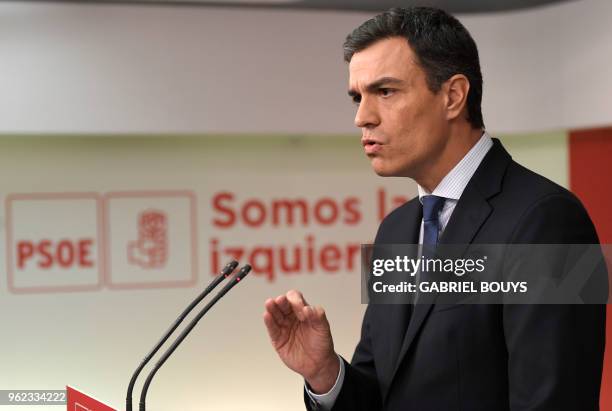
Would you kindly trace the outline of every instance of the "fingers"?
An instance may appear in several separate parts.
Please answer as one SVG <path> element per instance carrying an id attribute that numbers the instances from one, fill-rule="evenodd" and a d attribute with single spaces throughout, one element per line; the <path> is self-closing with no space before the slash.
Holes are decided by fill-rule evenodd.
<path id="1" fill-rule="evenodd" d="M 293 315 L 293 311 L 289 302 L 286 295 L 284 294 L 275 298 L 274 300 L 276 304 L 279 308 L 283 315 L 289 316 L 288 315 Z"/>
<path id="2" fill-rule="evenodd" d="M 318 305 L 317 307 L 308 305 L 301 292 L 294 290 L 290 291 L 273 299 L 268 299 L 265 303 L 266 313 L 264 313 L 264 320 L 269 329 L 280 329 L 296 318 L 301 322 L 307 322 L 316 327 L 325 327 L 329 328 L 324 309 Z"/>
<path id="3" fill-rule="evenodd" d="M 308 304 L 304 298 L 301 292 L 295 290 L 291 290 L 286 294 L 286 298 L 291 308 L 291 309 L 299 321 L 306 321 L 306 313 Z"/>
<path id="4" fill-rule="evenodd" d="M 280 308 L 276 303 L 274 299 L 268 299 L 265 303 L 266 312 L 270 313 L 271 315 L 279 326 L 283 323 L 284 315 Z"/>
<path id="5" fill-rule="evenodd" d="M 281 329 L 272 315 L 269 311 L 265 311 L 263 315 L 264 322 L 271 340 L 274 344 L 278 340 L 281 335 Z"/>
<path id="6" fill-rule="evenodd" d="M 283 327 L 286 327 L 287 321 L 287 316 L 285 316 L 275 300 L 270 298 L 271 299 L 266 300 L 265 305 L 266 310 L 263 315 L 264 322 L 267 328 L 271 340 L 275 345 L 281 337 L 283 331 Z M 290 316 L 293 316 L 292 312 Z"/>

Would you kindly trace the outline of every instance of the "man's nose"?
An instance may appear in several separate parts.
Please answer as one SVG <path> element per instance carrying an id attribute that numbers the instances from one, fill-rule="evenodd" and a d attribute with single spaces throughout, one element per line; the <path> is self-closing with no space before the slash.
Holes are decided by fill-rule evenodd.
<path id="1" fill-rule="evenodd" d="M 355 118 L 354 122 L 356 126 L 360 128 L 377 126 L 380 122 L 379 114 L 373 101 L 362 96 Z"/>

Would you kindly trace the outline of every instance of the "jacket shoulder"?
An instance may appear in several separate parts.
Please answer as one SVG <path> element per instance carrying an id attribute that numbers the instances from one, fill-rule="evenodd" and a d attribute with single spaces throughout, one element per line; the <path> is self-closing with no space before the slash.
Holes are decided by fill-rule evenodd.
<path id="1" fill-rule="evenodd" d="M 571 192 L 567 189 L 545 177 L 513 161 L 509 165 L 504 181 L 502 191 L 502 197 L 512 196 L 516 206 L 522 205 L 525 210 L 538 204 L 553 204 L 559 206 L 569 206 L 578 210 L 586 212 L 580 200 Z"/>
<path id="2" fill-rule="evenodd" d="M 597 241 L 597 236 L 592 222 L 582 202 L 569 190 L 513 161 L 508 168 L 504 181 L 501 195 L 495 201 L 501 208 L 510 207 L 517 223 L 512 238 L 516 241 L 521 238 L 523 242 L 529 239 L 536 242 L 573 242 L 583 242 L 587 237 L 591 241 Z M 549 234 L 541 238 L 535 235 L 536 230 Z M 502 202 L 506 206 L 501 206 Z"/>

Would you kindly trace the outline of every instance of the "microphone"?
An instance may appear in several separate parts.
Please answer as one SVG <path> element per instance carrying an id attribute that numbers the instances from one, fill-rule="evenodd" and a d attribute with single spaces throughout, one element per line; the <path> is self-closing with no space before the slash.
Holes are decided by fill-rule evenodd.
<path id="1" fill-rule="evenodd" d="M 234 271 L 239 263 L 235 260 L 234 259 L 221 270 L 220 275 L 216 276 L 205 289 L 202 293 L 200 293 L 180 315 L 174 322 L 154 347 L 143 360 L 134 372 L 129 383 L 126 398 L 126 411 L 132 411 L 132 394 L 135 383 L 141 371 L 157 352 L 186 317 L 210 292 Z"/>
<path id="2" fill-rule="evenodd" d="M 141 392 L 139 407 L 139 411 L 146 411 L 146 398 L 148 390 L 154 376 L 176 349 L 188 335 L 201 319 L 216 303 L 220 299 L 232 288 L 237 284 L 250 272 L 251 268 L 250 264 L 245 264 L 240 270 L 211 300 L 184 329 L 177 338 L 162 356 L 153 368 L 146 379 Z"/>

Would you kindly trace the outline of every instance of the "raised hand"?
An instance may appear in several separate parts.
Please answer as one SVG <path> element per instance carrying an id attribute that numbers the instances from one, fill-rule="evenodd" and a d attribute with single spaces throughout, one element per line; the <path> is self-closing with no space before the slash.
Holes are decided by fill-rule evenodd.
<path id="1" fill-rule="evenodd" d="M 323 308 L 308 305 L 300 291 L 292 290 L 273 299 L 268 299 L 265 303 L 265 311 L 263 316 L 273 347 L 287 367 L 303 376 L 315 393 L 324 393 L 329 391 L 335 383 L 339 370 L 339 360 L 335 352 L 330 327 Z"/>

